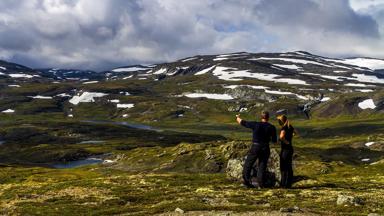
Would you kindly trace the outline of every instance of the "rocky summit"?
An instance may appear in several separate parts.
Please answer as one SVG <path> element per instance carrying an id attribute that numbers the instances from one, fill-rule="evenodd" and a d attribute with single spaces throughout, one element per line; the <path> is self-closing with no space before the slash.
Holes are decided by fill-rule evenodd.
<path id="1" fill-rule="evenodd" d="M 11 215 L 222 215 L 384 215 L 383 195 L 384 191 L 384 60 L 369 58 L 354 58 L 340 59 L 320 56 L 302 51 L 281 53 L 236 53 L 192 56 L 172 62 L 152 64 L 123 66 L 104 71 L 52 68 L 36 69 L 0 60 L 0 215 Z M 271 112 L 270 122 L 280 130 L 276 117 L 278 113 L 285 113 L 298 133 L 293 139 L 294 184 L 291 189 L 280 189 L 280 144 L 271 144 L 271 155 L 268 166 L 268 188 L 250 189 L 242 186 L 243 163 L 251 144 L 251 131 L 238 125 L 234 118 L 236 114 L 249 121 L 258 121 L 262 109 Z"/>

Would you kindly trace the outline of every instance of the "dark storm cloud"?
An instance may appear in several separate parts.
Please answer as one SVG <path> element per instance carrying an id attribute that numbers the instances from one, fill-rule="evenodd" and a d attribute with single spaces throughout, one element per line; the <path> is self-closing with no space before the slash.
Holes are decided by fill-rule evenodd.
<path id="1" fill-rule="evenodd" d="M 188 1 L 170 0 L 20 0 L 1 0 L 0 5 L 0 59 L 12 60 L 36 67 L 74 67 L 100 69 L 106 69 L 112 66 L 169 61 L 198 54 L 208 54 L 241 51 L 257 52 L 262 51 L 278 51 L 298 49 L 321 53 L 339 55 L 350 54 L 375 55 L 377 47 L 384 47 L 379 31 L 380 24 L 369 15 L 355 12 L 346 0 L 333 1 L 323 0 L 205 0 Z"/>

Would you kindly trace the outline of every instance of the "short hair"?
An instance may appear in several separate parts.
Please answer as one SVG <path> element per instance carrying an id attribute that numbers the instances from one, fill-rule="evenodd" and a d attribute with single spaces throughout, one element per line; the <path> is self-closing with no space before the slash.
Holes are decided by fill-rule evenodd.
<path id="1" fill-rule="evenodd" d="M 269 119 L 269 112 L 267 111 L 262 111 L 261 114 L 261 118 L 267 120 Z"/>

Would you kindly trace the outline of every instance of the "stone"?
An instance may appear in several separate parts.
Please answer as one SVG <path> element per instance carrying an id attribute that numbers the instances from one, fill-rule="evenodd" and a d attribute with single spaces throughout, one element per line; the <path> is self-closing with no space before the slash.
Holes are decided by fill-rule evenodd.
<path id="1" fill-rule="evenodd" d="M 249 149 L 250 148 L 249 143 L 245 142 L 237 141 L 231 141 L 233 142 L 229 142 L 226 144 L 221 146 L 220 148 L 223 155 L 225 159 L 238 159 L 244 157 Z"/>
<path id="2" fill-rule="evenodd" d="M 266 182 L 265 182 L 268 187 L 279 186 L 280 178 L 281 178 L 280 169 L 280 157 L 276 149 L 271 149 L 271 152 L 267 167 Z M 227 176 L 231 179 L 242 182 L 242 174 L 244 162 L 244 158 L 236 158 L 228 160 L 226 171 Z M 253 180 L 253 182 L 256 182 L 257 170 L 257 161 L 252 172 Z"/>
<path id="3" fill-rule="evenodd" d="M 177 213 L 184 214 L 184 210 L 180 209 L 181 208 L 176 208 L 175 211 Z"/>
<path id="4" fill-rule="evenodd" d="M 226 170 L 227 176 L 236 180 L 240 180 L 242 179 L 243 161 L 244 160 L 238 159 L 230 159 L 227 164 L 227 168 Z"/>
<path id="5" fill-rule="evenodd" d="M 302 211 L 299 207 L 295 206 L 294 207 L 282 208 L 281 207 L 279 211 L 283 213 L 295 213 L 302 212 Z"/>
<path id="6" fill-rule="evenodd" d="M 363 204 L 361 200 L 358 198 L 351 196 L 341 194 L 339 195 L 338 196 L 337 201 L 337 205 L 353 205 L 358 206 Z"/>
<path id="7" fill-rule="evenodd" d="M 211 151 L 213 150 L 207 149 L 205 151 L 206 157 L 205 155 L 205 160 L 210 160 L 215 158 L 215 154 Z"/>
<path id="8" fill-rule="evenodd" d="M 271 204 L 269 203 L 265 203 L 263 206 L 263 207 L 268 208 L 272 207 L 271 206 Z"/>
<path id="9" fill-rule="evenodd" d="M 294 212 L 294 209 L 292 208 L 280 208 L 280 210 L 279 211 L 283 213 L 290 213 Z"/>
<path id="10" fill-rule="evenodd" d="M 368 216 L 383 216 L 381 214 L 375 213 L 369 213 Z"/>

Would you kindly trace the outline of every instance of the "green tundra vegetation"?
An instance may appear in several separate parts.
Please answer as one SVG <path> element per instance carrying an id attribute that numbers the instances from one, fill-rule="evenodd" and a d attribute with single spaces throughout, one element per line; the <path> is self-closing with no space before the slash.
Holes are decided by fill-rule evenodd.
<path id="1" fill-rule="evenodd" d="M 265 189 L 246 189 L 238 182 L 228 178 L 225 171 L 229 159 L 243 156 L 250 143 L 250 131 L 237 125 L 234 118 L 236 112 L 227 110 L 231 106 L 235 106 L 240 102 L 181 97 L 183 93 L 202 88 L 210 92 L 222 93 L 221 85 L 228 83 L 218 80 L 198 79 L 192 76 L 157 82 L 142 80 L 101 82 L 93 84 L 83 85 L 76 83 L 27 83 L 18 88 L 3 87 L 0 108 L 4 110 L 12 108 L 16 113 L 0 113 L 0 136 L 4 142 L 0 147 L 0 214 L 13 215 L 125 215 L 180 214 L 174 211 L 178 207 L 188 215 L 202 215 L 235 213 L 241 215 L 282 215 L 287 214 L 308 215 L 367 215 L 371 213 L 384 214 L 384 114 L 380 111 L 356 110 L 356 101 L 368 97 L 367 93 L 352 92 L 339 95 L 330 93 L 331 101 L 317 105 L 312 112 L 312 119 L 307 120 L 302 113 L 296 112 L 297 99 L 281 97 L 270 103 L 254 100 L 239 101 L 249 108 L 241 114 L 244 119 L 256 119 L 259 112 L 265 109 L 273 112 L 282 107 L 292 111 L 290 116 L 292 124 L 299 130 L 300 136 L 294 139 L 294 172 L 296 179 L 292 189 L 269 188 Z M 36 99 L 28 97 L 38 95 L 53 96 L 79 88 L 91 92 L 101 92 L 109 94 L 91 103 L 69 104 L 68 98 Z M 92 157 L 101 158 L 102 163 L 62 169 L 55 168 L 56 164 L 67 163 Z M 122 103 L 131 103 L 136 105 L 129 109 L 117 109 L 116 105 L 107 100 L 118 99 Z M 351 202 L 336 204 L 339 196 L 352 196 Z M 369 94 L 369 98 L 382 98 L 383 91 L 378 90 Z M 263 81 L 247 81 L 246 84 L 263 85 Z M 243 145 L 243 150 L 232 149 L 233 145 Z M 280 146 L 271 146 L 278 151 Z M 272 123 L 278 125 L 273 116 Z M 180 85 L 183 81 L 190 85 Z M 73 118 L 68 117 L 68 113 L 73 114 Z M 128 91 L 130 95 L 120 94 Z"/>

